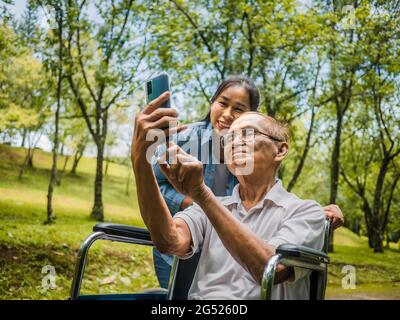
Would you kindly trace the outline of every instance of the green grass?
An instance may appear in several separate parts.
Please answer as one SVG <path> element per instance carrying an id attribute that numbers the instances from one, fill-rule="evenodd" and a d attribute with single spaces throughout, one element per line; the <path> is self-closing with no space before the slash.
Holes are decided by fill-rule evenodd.
<path id="1" fill-rule="evenodd" d="M 35 150 L 34 163 L 35 169 L 27 171 L 22 181 L 17 179 L 20 165 L 23 162 L 24 150 L 19 149 L 1 145 L 0 150 L 0 169 L 1 175 L 0 184 L 0 188 L 7 189 L 0 192 L 7 194 L 10 189 L 20 192 L 19 199 L 23 199 L 30 203 L 33 201 L 43 203 L 46 199 L 49 177 L 49 169 L 51 165 L 50 159 L 50 155 L 40 150 Z M 108 175 L 104 177 L 104 189 L 103 198 L 105 205 L 105 216 L 109 211 L 112 217 L 119 210 L 124 210 L 129 209 L 129 212 L 125 212 L 125 216 L 139 217 L 135 188 L 132 182 L 130 184 L 130 195 L 126 196 L 126 178 L 128 174 L 128 169 L 123 166 L 111 163 L 108 170 Z M 94 179 L 93 174 L 95 170 L 95 159 L 91 159 L 83 158 L 78 167 L 78 176 L 65 175 L 62 181 L 61 186 L 57 187 L 54 195 L 55 201 L 67 205 L 74 204 L 78 200 L 77 206 L 85 209 L 92 206 Z M 59 157 L 58 163 L 58 167 L 61 168 L 64 162 L 64 157 Z M 72 160 L 70 160 L 67 167 L 67 173 L 72 164 Z M 93 170 L 91 174 L 88 170 Z"/>
<path id="2" fill-rule="evenodd" d="M 46 218 L 46 198 L 51 162 L 51 155 L 39 150 L 35 151 L 34 162 L 35 169 L 28 170 L 22 181 L 18 180 L 19 167 L 25 154 L 23 149 L 0 145 L 0 299 L 64 299 L 68 296 L 74 270 L 76 255 L 81 242 L 91 231 L 95 221 L 88 219 L 93 202 L 93 184 L 96 159 L 84 158 L 78 167 L 78 176 L 65 175 L 60 186 L 56 187 L 54 195 L 54 208 L 57 218 L 54 225 L 43 225 Z M 327 299 L 400 299 L 400 252 L 397 245 L 385 250 L 384 254 L 374 254 L 368 247 L 368 240 L 364 237 L 359 237 L 346 228 L 340 228 L 335 234 L 335 252 L 331 254 L 327 292 Z M 93 293 L 132 292 L 147 288 L 157 287 L 158 283 L 154 275 L 151 248 L 105 241 L 96 243 L 90 252 L 82 289 L 82 293 Z M 139 213 L 134 182 L 130 181 L 130 194 L 126 195 L 126 187 L 127 167 L 110 163 L 108 174 L 104 179 L 105 220 L 120 223 L 139 226 L 144 226 Z M 343 276 L 342 269 L 346 264 L 356 267 L 356 289 L 343 289 L 341 285 Z M 56 289 L 43 290 L 42 283 L 43 277 L 42 270 L 45 265 L 53 265 L 56 272 Z M 64 160 L 61 156 L 57 166 L 62 167 Z M 66 170 L 72 166 L 71 160 Z"/>
<path id="3" fill-rule="evenodd" d="M 331 261 L 328 271 L 328 277 L 327 298 L 336 299 L 400 299 L 400 252 L 398 248 L 394 249 L 395 246 L 385 250 L 383 254 L 374 254 L 368 246 L 368 239 L 365 237 L 359 237 L 346 228 L 340 228 L 335 233 L 335 252 L 329 254 Z M 350 265 L 354 267 L 356 272 L 356 289 L 346 289 L 342 288 L 342 280 L 345 274 L 341 271 L 345 265 Z"/>
<path id="4" fill-rule="evenodd" d="M 27 171 L 22 181 L 18 180 L 19 167 L 23 160 L 24 150 L 0 144 L 0 299 L 64 299 L 68 297 L 78 249 L 82 241 L 91 231 L 95 221 L 89 219 L 93 196 L 93 187 L 95 160 L 83 158 L 78 167 L 78 176 L 65 175 L 60 186 L 56 187 L 54 195 L 54 209 L 57 219 L 54 225 L 43 225 L 46 218 L 46 199 L 49 177 L 50 155 L 39 150 L 35 150 L 34 163 L 35 169 Z M 154 275 L 151 248 L 125 244 L 100 241 L 93 246 L 89 254 L 88 263 L 81 293 L 131 292 L 151 287 L 157 287 L 158 283 Z M 139 214 L 135 190 L 131 181 L 129 195 L 126 195 L 126 184 L 127 168 L 116 164 L 110 164 L 107 175 L 104 180 L 105 221 L 141 226 L 145 226 Z M 43 277 L 42 268 L 47 265 L 54 266 L 56 273 L 55 289 L 43 290 L 42 283 Z M 64 159 L 60 158 L 58 166 L 62 167 Z"/>

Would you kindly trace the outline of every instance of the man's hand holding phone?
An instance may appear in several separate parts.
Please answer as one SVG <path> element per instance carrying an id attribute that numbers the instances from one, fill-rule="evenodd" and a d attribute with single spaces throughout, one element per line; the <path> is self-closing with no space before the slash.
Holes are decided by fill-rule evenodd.
<path id="1" fill-rule="evenodd" d="M 155 141 L 148 141 L 146 138 L 150 130 L 154 130 L 156 129 L 163 130 L 166 137 L 170 136 L 187 128 L 185 125 L 180 126 L 177 118 L 178 114 L 176 110 L 172 108 L 161 107 L 170 97 L 170 92 L 165 92 L 157 98 L 151 101 L 144 107 L 143 111 L 137 114 L 135 118 L 135 124 L 131 148 L 131 159 L 134 170 L 138 165 L 144 161 L 147 162 L 146 155 L 146 151 Z"/>

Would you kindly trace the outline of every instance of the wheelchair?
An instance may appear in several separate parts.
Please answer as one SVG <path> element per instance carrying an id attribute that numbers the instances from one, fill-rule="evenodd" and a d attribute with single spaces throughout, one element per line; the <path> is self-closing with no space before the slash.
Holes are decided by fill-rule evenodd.
<path id="1" fill-rule="evenodd" d="M 98 240 L 107 240 L 149 246 L 153 246 L 149 231 L 145 229 L 126 225 L 107 223 L 98 223 L 93 228 L 93 233 L 86 238 L 81 245 L 79 250 L 69 299 L 72 300 L 186 300 L 197 266 L 200 256 L 200 252 L 185 260 L 174 257 L 168 289 L 150 289 L 136 293 L 120 294 L 109 294 L 81 295 L 80 290 L 86 263 L 87 255 L 92 244 Z M 327 252 L 329 237 L 331 230 L 330 220 L 326 220 L 324 227 L 324 243 L 322 252 L 311 248 L 289 244 L 282 244 L 276 250 L 276 254 L 269 259 L 264 269 L 263 277 L 261 285 L 261 298 L 267 300 L 271 300 L 275 274 L 278 264 L 282 264 L 286 266 L 303 268 L 311 270 L 310 279 L 310 300 L 323 300 L 325 296 L 325 292 L 327 281 L 327 267 L 330 262 Z"/>

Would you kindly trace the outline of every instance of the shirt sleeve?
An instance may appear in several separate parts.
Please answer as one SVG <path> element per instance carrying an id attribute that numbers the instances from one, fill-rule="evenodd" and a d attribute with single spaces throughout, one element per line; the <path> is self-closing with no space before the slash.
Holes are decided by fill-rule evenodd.
<path id="1" fill-rule="evenodd" d="M 188 227 L 191 235 L 191 247 L 189 252 L 183 256 L 178 257 L 181 259 L 187 259 L 193 256 L 197 251 L 201 250 L 204 240 L 207 224 L 208 219 L 203 211 L 200 206 L 195 203 L 191 206 L 190 206 L 183 211 L 177 213 L 174 217 L 174 219 L 180 219 L 184 220 Z"/>
<path id="2" fill-rule="evenodd" d="M 273 246 L 277 247 L 282 244 L 286 243 L 305 246 L 318 250 L 322 250 L 324 237 L 324 228 L 325 216 L 322 207 L 314 201 L 305 201 L 296 209 L 293 212 L 289 217 L 282 222 L 278 230 L 267 243 Z M 294 278 L 291 279 L 294 282 L 310 274 L 310 270 L 304 268 L 294 267 Z"/>

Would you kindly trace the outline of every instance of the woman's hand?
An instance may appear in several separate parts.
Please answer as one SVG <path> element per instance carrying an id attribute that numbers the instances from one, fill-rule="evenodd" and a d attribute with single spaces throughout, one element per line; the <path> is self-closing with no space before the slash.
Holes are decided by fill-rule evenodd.
<path id="1" fill-rule="evenodd" d="M 193 201 L 190 197 L 186 196 L 181 203 L 180 208 L 182 210 L 183 210 L 188 207 L 192 205 L 193 205 Z"/>
<path id="2" fill-rule="evenodd" d="M 336 229 L 340 227 L 344 224 L 344 216 L 341 210 L 338 206 L 334 204 L 330 204 L 330 205 L 324 207 L 324 210 L 326 218 L 330 220 L 332 225 L 332 229 Z"/>
<path id="3" fill-rule="evenodd" d="M 158 160 L 159 167 L 174 188 L 179 192 L 194 199 L 204 190 L 205 186 L 203 174 L 203 164 L 196 158 L 188 154 L 175 144 L 170 142 L 167 150 Z M 167 155 L 169 159 L 169 163 L 166 162 Z"/>

